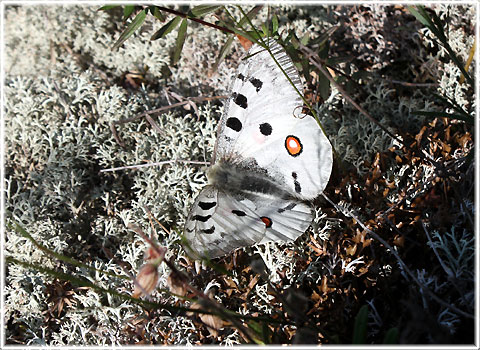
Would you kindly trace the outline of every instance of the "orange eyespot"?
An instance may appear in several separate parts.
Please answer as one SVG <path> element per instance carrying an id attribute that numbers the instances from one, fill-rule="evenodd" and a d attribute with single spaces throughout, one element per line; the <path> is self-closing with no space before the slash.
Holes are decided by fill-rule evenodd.
<path id="1" fill-rule="evenodd" d="M 266 227 L 266 228 L 270 228 L 272 225 L 272 220 L 270 218 L 263 216 L 265 217 L 261 217 L 261 220 L 265 223 Z"/>
<path id="2" fill-rule="evenodd" d="M 296 157 L 294 156 L 298 156 L 302 151 L 303 147 L 299 139 L 295 136 L 290 135 L 289 137 L 288 135 L 285 141 L 285 147 L 290 155 Z"/>

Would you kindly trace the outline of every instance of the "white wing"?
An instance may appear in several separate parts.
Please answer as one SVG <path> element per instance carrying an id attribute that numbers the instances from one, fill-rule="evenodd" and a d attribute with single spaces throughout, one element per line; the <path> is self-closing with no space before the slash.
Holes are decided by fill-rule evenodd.
<path id="1" fill-rule="evenodd" d="M 301 202 L 281 199 L 254 193 L 244 196 L 240 194 L 230 195 L 211 186 L 207 186 L 201 192 L 197 198 L 187 220 L 184 231 L 188 244 L 185 248 L 190 255 L 195 258 L 202 256 L 213 258 L 226 254 L 235 249 L 269 241 L 286 241 L 293 240 L 305 232 L 312 220 L 312 215 L 310 207 Z"/>
<path id="2" fill-rule="evenodd" d="M 268 198 L 263 198 L 258 193 L 250 195 L 250 199 L 255 201 L 256 207 L 255 213 L 259 216 L 266 225 L 267 229 L 263 238 L 259 243 L 264 243 L 272 241 L 277 242 L 284 241 L 282 242 L 292 241 L 296 239 L 304 233 L 310 225 L 313 219 L 313 216 L 311 207 L 300 201 L 292 199 L 285 199 L 272 197 Z"/>
<path id="3" fill-rule="evenodd" d="M 185 247 L 186 251 L 193 257 L 205 256 L 211 258 L 223 255 L 237 248 L 255 244 L 262 240 L 265 234 L 265 225 L 252 210 L 233 198 L 219 191 L 212 186 L 206 186 L 200 193 L 196 199 L 187 220 L 184 231 L 189 247 Z"/>
<path id="4" fill-rule="evenodd" d="M 258 125 L 266 119 L 270 119 L 278 114 L 293 116 L 293 111 L 302 107 L 303 103 L 300 97 L 272 58 L 269 52 L 255 44 L 247 54 L 247 59 L 243 60 L 238 69 L 237 75 L 234 79 L 231 89 L 229 99 L 226 104 L 224 112 L 218 128 L 217 147 L 214 156 L 214 160 L 233 153 L 248 154 L 255 151 L 251 148 L 262 147 L 261 143 L 252 143 L 239 137 L 239 133 L 244 134 L 249 127 L 258 130 Z M 272 39 L 269 43 L 270 49 L 299 91 L 303 92 L 303 88 L 297 71 L 292 62 L 282 47 Z"/>
<path id="5" fill-rule="evenodd" d="M 273 59 L 269 52 L 254 44 L 249 53 L 249 57 L 241 65 L 232 87 L 231 95 L 220 123 L 214 159 L 241 165 L 255 163 L 258 169 L 265 169 L 269 175 L 301 199 L 312 199 L 318 196 L 326 187 L 331 171 L 333 160 L 330 143 L 313 118 L 301 113 L 303 102 L 295 89 Z M 299 91 L 303 91 L 298 73 L 289 57 L 281 46 L 272 40 L 269 45 L 274 56 Z"/>

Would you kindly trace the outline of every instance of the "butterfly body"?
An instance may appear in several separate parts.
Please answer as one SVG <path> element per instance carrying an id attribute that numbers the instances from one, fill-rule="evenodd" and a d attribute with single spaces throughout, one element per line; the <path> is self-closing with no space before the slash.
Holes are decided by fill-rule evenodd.
<path id="1" fill-rule="evenodd" d="M 302 91 L 300 79 L 294 65 L 281 46 L 272 40 L 268 44 L 271 54 L 257 45 L 253 46 L 246 61 L 242 63 L 233 83 L 229 99 L 219 125 L 212 166 L 207 175 L 210 183 L 199 194 L 187 219 L 185 230 L 189 251 L 193 257 L 203 256 L 214 257 L 223 255 L 237 248 L 272 241 L 292 241 L 305 232 L 314 217 L 308 201 L 313 200 L 323 191 L 329 179 L 332 163 L 331 145 L 313 118 L 301 113 L 303 103 L 297 91 Z M 283 69 L 278 68 L 277 61 Z"/>
<path id="2" fill-rule="evenodd" d="M 227 192 L 234 194 L 243 194 L 246 196 L 250 193 L 260 196 L 264 195 L 274 197 L 290 197 L 290 192 L 286 190 L 276 182 L 274 178 L 270 177 L 268 173 L 257 167 L 253 164 L 245 165 L 235 164 L 223 161 L 220 161 L 211 167 L 207 174 L 210 184 L 214 186 L 220 191 Z"/>

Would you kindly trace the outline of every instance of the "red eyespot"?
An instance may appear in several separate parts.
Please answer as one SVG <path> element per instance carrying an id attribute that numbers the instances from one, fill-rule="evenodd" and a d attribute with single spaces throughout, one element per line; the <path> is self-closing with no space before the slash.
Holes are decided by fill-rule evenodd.
<path id="1" fill-rule="evenodd" d="M 265 217 L 261 217 L 261 220 L 265 223 L 266 227 L 266 228 L 270 228 L 272 225 L 272 220 L 270 218 L 263 216 Z"/>
<path id="2" fill-rule="evenodd" d="M 298 156 L 302 151 L 303 147 L 299 139 L 295 136 L 290 135 L 289 137 L 288 135 L 285 141 L 285 147 L 290 155 L 296 157 L 294 156 Z"/>

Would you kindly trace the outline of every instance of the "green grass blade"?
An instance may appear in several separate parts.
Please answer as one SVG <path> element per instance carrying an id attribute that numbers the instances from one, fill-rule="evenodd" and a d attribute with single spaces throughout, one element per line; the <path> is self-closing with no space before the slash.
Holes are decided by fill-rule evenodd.
<path id="1" fill-rule="evenodd" d="M 213 12 L 222 7 L 224 6 L 220 5 L 198 5 L 200 6 L 196 6 L 189 11 L 189 15 L 193 16 L 194 17 L 198 17 L 203 16 L 209 13 Z"/>
<path id="2" fill-rule="evenodd" d="M 124 7 L 123 14 L 123 19 L 124 21 L 128 19 L 135 9 L 135 6 L 133 5 L 127 5 Z"/>
<path id="3" fill-rule="evenodd" d="M 42 266 L 38 264 L 33 264 L 21 261 L 11 257 L 6 257 L 6 262 L 17 264 L 44 273 L 48 275 L 64 281 L 68 281 L 77 286 L 84 287 L 88 287 L 103 293 L 107 293 L 118 297 L 122 299 L 131 301 L 137 304 L 141 304 L 143 307 L 156 308 L 160 310 L 164 309 L 173 312 L 186 312 L 188 311 L 198 313 L 207 313 L 212 314 L 212 312 L 206 310 L 194 309 L 178 306 L 174 306 L 167 304 L 160 303 L 134 298 L 130 295 L 124 294 L 112 289 L 107 288 L 103 288 L 98 285 L 83 278 L 75 277 L 74 275 L 68 274 L 48 268 Z"/>
<path id="4" fill-rule="evenodd" d="M 101 7 L 96 11 L 107 11 L 116 7 L 121 6 L 119 5 L 106 5 Z"/>
<path id="5" fill-rule="evenodd" d="M 305 33 L 303 37 L 300 40 L 301 44 L 306 46 L 306 44 L 307 46 L 310 39 L 310 35 L 309 33 Z"/>
<path id="6" fill-rule="evenodd" d="M 265 37 L 269 37 L 270 35 L 269 30 L 266 24 L 267 23 L 262 23 L 261 28 L 262 26 L 262 31 Z"/>
<path id="7" fill-rule="evenodd" d="M 368 307 L 367 305 L 363 305 L 360 309 L 356 317 L 355 318 L 355 323 L 354 328 L 353 339 L 352 343 L 355 344 L 365 344 L 366 342 L 367 329 L 368 311 Z"/>
<path id="8" fill-rule="evenodd" d="M 84 268 L 91 271 L 96 272 L 102 273 L 102 274 L 117 278 L 124 279 L 129 279 L 129 277 L 115 274 L 100 269 L 94 268 L 86 264 L 80 262 L 74 259 L 55 252 L 47 248 L 39 243 L 21 226 L 14 221 L 15 229 L 12 224 L 8 223 L 7 226 L 10 230 L 15 230 L 24 237 L 32 242 L 35 246 L 46 254 L 66 263 L 68 263 L 78 267 Z"/>
<path id="9" fill-rule="evenodd" d="M 164 37 L 178 26 L 182 19 L 181 17 L 177 16 L 159 29 L 158 31 L 154 33 L 150 39 L 151 41 L 156 40 Z"/>
<path id="10" fill-rule="evenodd" d="M 433 10 L 431 15 L 432 21 L 435 26 L 437 30 L 439 39 L 443 42 L 448 43 L 447 38 L 443 29 L 443 23 L 434 11 Z"/>
<path id="11" fill-rule="evenodd" d="M 318 86 L 318 90 L 320 95 L 323 100 L 327 100 L 330 95 L 331 91 L 330 81 L 322 74 L 320 76 L 319 74 Z"/>
<path id="12" fill-rule="evenodd" d="M 434 11 L 432 14 L 433 22 L 437 30 L 436 34 L 438 38 L 447 51 L 451 60 L 455 63 L 469 83 L 474 88 L 474 82 L 470 75 L 465 69 L 465 65 L 452 49 L 448 42 L 448 40 L 443 28 L 443 24 L 440 18 L 439 18 Z"/>
<path id="13" fill-rule="evenodd" d="M 253 43 L 257 43 L 258 41 L 259 36 L 254 32 L 249 32 L 235 28 L 235 27 L 228 26 L 226 27 L 234 32 L 234 33 L 239 35 L 253 42 Z M 259 44 L 261 44 L 260 42 Z"/>
<path id="14" fill-rule="evenodd" d="M 250 334 L 250 337 L 251 335 L 253 341 L 258 345 L 266 345 L 264 341 L 262 340 L 263 338 L 263 328 L 261 323 L 256 321 L 252 321 L 247 324 L 248 328 L 255 334 Z"/>
<path id="15" fill-rule="evenodd" d="M 245 16 L 243 9 L 242 12 L 243 14 L 241 19 L 240 19 L 236 25 L 237 26 L 241 26 L 247 22 L 247 17 L 252 18 L 262 9 L 264 5 L 257 5 L 250 9 Z M 224 9 L 231 22 L 232 23 L 236 22 L 236 21 L 233 15 L 229 12 L 227 8 Z M 225 21 L 221 20 L 222 23 L 225 23 Z"/>
<path id="16" fill-rule="evenodd" d="M 438 17 L 434 11 L 431 17 L 422 5 L 417 5 L 416 7 L 410 6 L 407 7 L 411 14 L 413 15 L 434 34 L 439 42 L 447 51 L 450 58 L 460 70 L 465 78 L 467 80 L 471 87 L 475 86 L 474 80 L 473 80 L 468 72 L 466 72 L 464 64 L 461 61 L 457 56 L 449 44 L 443 28 L 443 24 L 439 17 Z"/>
<path id="17" fill-rule="evenodd" d="M 468 118 L 473 118 L 467 112 L 463 110 L 463 109 L 457 102 L 452 99 L 448 97 L 446 97 L 446 98 L 438 94 L 434 94 L 435 97 L 442 102 L 447 106 L 450 108 L 454 109 L 457 113 L 465 116 Z"/>
<path id="18" fill-rule="evenodd" d="M 425 26 L 430 29 L 432 29 L 433 25 L 433 23 L 430 19 L 423 7 L 419 5 L 415 7 L 413 6 L 407 6 L 408 9 L 411 14 L 416 17 L 417 20 Z"/>
<path id="19" fill-rule="evenodd" d="M 278 24 L 278 19 L 276 15 L 273 15 L 272 20 L 272 31 L 274 34 L 278 32 L 279 22 Z"/>
<path id="20" fill-rule="evenodd" d="M 150 11 L 153 15 L 155 17 L 161 21 L 162 22 L 164 22 L 166 20 L 166 16 L 157 8 L 159 7 L 154 6 L 150 6 Z"/>
<path id="21" fill-rule="evenodd" d="M 384 338 L 383 344 L 398 344 L 398 337 L 399 333 L 398 328 L 395 327 L 391 327 L 387 332 Z"/>
<path id="22" fill-rule="evenodd" d="M 216 71 L 217 70 L 219 65 L 224 59 L 227 53 L 230 49 L 233 43 L 235 36 L 231 35 L 230 35 L 226 42 L 222 47 L 216 61 L 213 66 L 212 69 L 212 71 Z"/>
<path id="23" fill-rule="evenodd" d="M 138 28 L 142 25 L 146 17 L 146 11 L 142 10 L 134 19 L 128 26 L 117 41 L 112 48 L 112 50 L 118 49 Z"/>
<path id="24" fill-rule="evenodd" d="M 254 18 L 263 7 L 263 5 L 256 5 L 249 11 L 245 14 L 242 9 L 242 17 L 237 23 L 233 25 L 230 23 L 222 23 L 225 27 L 233 31 L 235 34 L 240 35 L 249 40 L 253 42 L 256 42 L 255 36 L 243 29 L 243 25 L 248 22 L 251 23 L 250 19 Z M 233 20 L 233 17 L 228 11 L 226 7 L 225 9 L 230 18 Z M 238 28 L 239 27 L 243 30 L 239 30 Z"/>
<path id="25" fill-rule="evenodd" d="M 188 22 L 187 18 L 184 18 L 181 23 L 178 33 L 175 50 L 173 56 L 172 61 L 172 65 L 173 65 L 177 63 L 180 57 L 183 46 L 185 41 L 188 23 Z"/>

